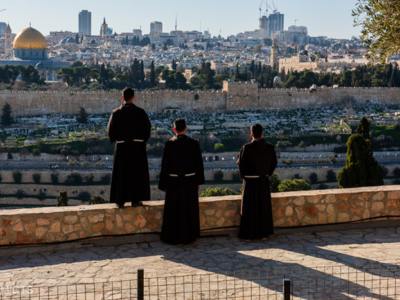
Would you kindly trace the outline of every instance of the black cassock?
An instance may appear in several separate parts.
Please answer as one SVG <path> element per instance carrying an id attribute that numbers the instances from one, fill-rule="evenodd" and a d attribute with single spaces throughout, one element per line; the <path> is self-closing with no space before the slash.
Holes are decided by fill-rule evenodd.
<path id="1" fill-rule="evenodd" d="M 243 180 L 243 188 L 241 208 L 241 220 L 239 238 L 248 239 L 259 239 L 267 237 L 273 233 L 273 222 L 271 198 L 269 182 L 268 176 L 272 175 L 277 165 L 277 160 L 275 151 L 273 145 L 268 143 L 264 140 L 255 140 L 243 146 L 238 156 L 237 163 L 239 167 L 240 175 Z"/>
<path id="2" fill-rule="evenodd" d="M 205 184 L 203 162 L 199 143 L 195 140 L 184 135 L 180 135 L 168 141 L 165 146 L 159 182 L 159 189 L 166 192 L 166 196 L 161 237 L 162 241 L 172 244 L 188 244 L 194 241 L 200 234 L 199 208 L 198 185 Z"/>
<path id="3" fill-rule="evenodd" d="M 114 152 L 114 158 L 111 183 L 110 202 L 120 204 L 127 202 L 137 203 L 143 200 L 150 200 L 150 186 L 146 144 L 150 137 L 151 127 L 150 121 L 145 111 L 133 104 L 124 104 L 112 112 L 108 125 L 108 133 L 111 144 L 116 142 Z"/>

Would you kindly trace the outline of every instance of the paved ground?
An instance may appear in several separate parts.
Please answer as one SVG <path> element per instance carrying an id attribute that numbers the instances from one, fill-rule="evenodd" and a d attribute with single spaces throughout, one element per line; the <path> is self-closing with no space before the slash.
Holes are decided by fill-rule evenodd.
<path id="1" fill-rule="evenodd" d="M 270 270 L 270 274 L 260 273 L 266 279 L 265 283 L 274 284 L 267 279 L 275 274 L 271 270 L 286 268 L 285 274 L 306 275 L 304 267 L 315 269 L 319 267 L 311 277 L 319 282 L 326 281 L 325 286 L 327 292 L 329 287 L 337 290 L 342 288 L 339 277 L 348 285 L 347 294 L 360 295 L 363 288 L 373 299 L 388 292 L 377 292 L 370 289 L 379 283 L 368 283 L 368 278 L 385 279 L 379 285 L 391 289 L 390 296 L 378 299 L 400 299 L 400 284 L 400 278 L 394 277 L 396 264 L 400 264 L 400 227 L 391 229 L 371 229 L 309 234 L 297 234 L 276 236 L 270 240 L 247 242 L 234 238 L 220 237 L 200 239 L 192 245 L 179 247 L 167 245 L 161 242 L 157 242 L 108 247 L 68 250 L 0 258 L 0 285 L 37 286 L 47 286 L 97 283 L 126 280 L 136 280 L 136 268 L 145 268 L 145 278 L 165 277 L 185 275 L 212 274 L 213 278 L 225 278 L 224 274 L 228 272 L 254 270 L 253 277 L 261 270 Z M 248 293 L 250 288 L 257 287 L 261 281 L 253 280 L 248 273 L 239 273 L 226 277 L 232 279 L 244 276 L 246 282 L 250 282 L 249 287 L 243 288 Z M 368 263 L 384 263 L 389 272 L 367 267 L 365 278 L 364 268 L 349 268 L 350 265 L 362 265 Z M 307 297 L 296 288 L 299 299 L 319 299 L 317 286 L 313 285 Z M 215 299 L 220 297 L 203 295 L 199 299 Z M 277 272 L 279 286 L 282 282 L 282 271 Z M 246 297 L 230 298 L 226 295 L 225 299 L 247 299 Z M 281 287 L 271 287 L 275 292 L 279 292 Z M 337 268 L 321 268 L 324 266 L 342 266 Z M 210 284 L 206 289 L 213 290 Z M 333 283 L 333 278 L 340 283 Z M 356 299 L 354 298 L 336 298 L 340 299 Z M 194 297 L 185 299 L 198 299 Z"/>

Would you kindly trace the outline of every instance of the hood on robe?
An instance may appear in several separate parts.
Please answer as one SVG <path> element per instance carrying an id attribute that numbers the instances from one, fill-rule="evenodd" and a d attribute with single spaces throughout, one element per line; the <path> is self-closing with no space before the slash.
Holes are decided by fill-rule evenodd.
<path id="1" fill-rule="evenodd" d="M 258 140 L 254 139 L 252 143 L 254 145 L 251 149 L 254 151 L 261 153 L 266 153 L 268 150 L 268 146 L 266 141 L 261 139 L 262 140 Z"/>

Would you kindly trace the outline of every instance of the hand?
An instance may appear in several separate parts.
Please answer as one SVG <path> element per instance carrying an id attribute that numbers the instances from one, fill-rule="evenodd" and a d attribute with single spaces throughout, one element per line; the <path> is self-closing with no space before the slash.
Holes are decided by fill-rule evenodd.
<path id="1" fill-rule="evenodd" d="M 198 192 L 200 189 L 200 185 L 198 185 Z"/>

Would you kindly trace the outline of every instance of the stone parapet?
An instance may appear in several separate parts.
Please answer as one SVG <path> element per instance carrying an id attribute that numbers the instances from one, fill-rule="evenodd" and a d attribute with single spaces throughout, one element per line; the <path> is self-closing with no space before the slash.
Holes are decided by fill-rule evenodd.
<path id="1" fill-rule="evenodd" d="M 161 231 L 164 201 L 145 202 L 142 207 L 118 209 L 112 204 L 85 206 L 3 210 L 0 216 L 0 245 L 16 245 L 46 243 L 63 242 L 102 236 L 148 233 L 157 233 Z M 344 223 L 352 221 L 370 221 L 371 217 L 400 217 L 400 186 L 383 186 L 353 189 L 314 191 L 282 193 L 273 194 L 272 201 L 274 220 L 274 227 L 290 227 Z M 221 229 L 240 225 L 240 196 L 223 197 L 206 198 L 200 199 L 200 222 L 201 230 Z"/>

